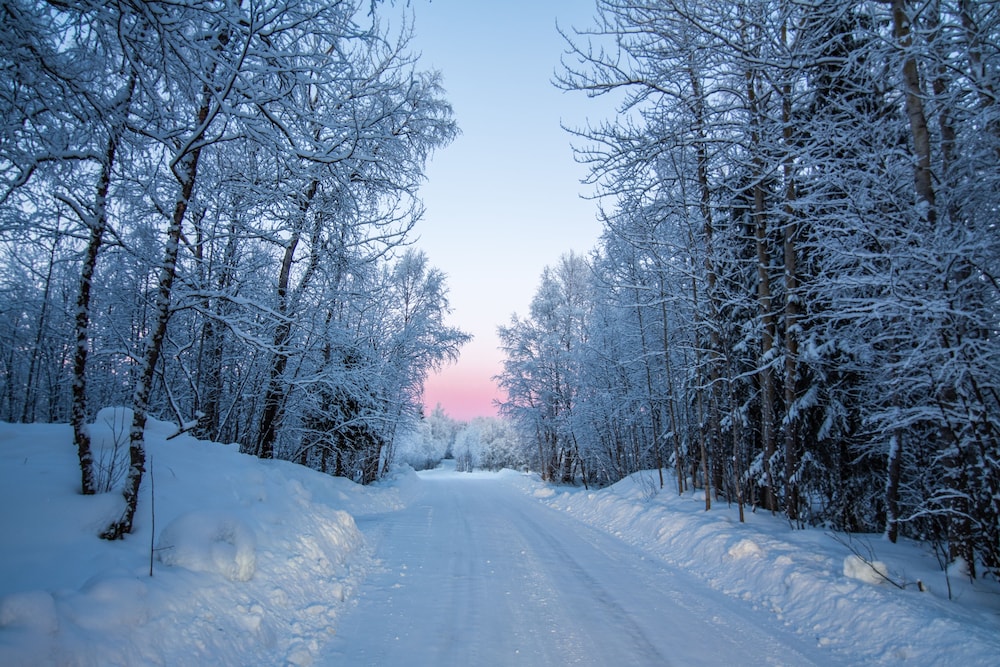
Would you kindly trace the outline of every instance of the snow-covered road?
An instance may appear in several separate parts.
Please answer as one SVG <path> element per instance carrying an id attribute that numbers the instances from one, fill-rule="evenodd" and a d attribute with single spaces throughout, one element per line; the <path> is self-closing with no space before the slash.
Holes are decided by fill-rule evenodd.
<path id="1" fill-rule="evenodd" d="M 994 667 L 1000 654 L 1000 589 L 995 583 L 942 574 L 933 553 L 923 545 L 792 529 L 780 518 L 759 511 L 740 524 L 735 509 L 720 503 L 705 513 L 703 495 L 656 490 L 655 471 L 633 475 L 603 490 L 553 486 L 512 471 L 465 474 L 446 469 L 416 474 L 408 470 L 366 487 L 283 461 L 262 461 L 231 446 L 205 443 L 186 435 L 167 441 L 175 425 L 152 421 L 146 425 L 150 459 L 156 462 L 156 526 L 145 488 L 135 535 L 116 543 L 98 539 L 95 532 L 120 510 L 120 495 L 81 496 L 78 463 L 68 425 L 0 425 L 0 665 L 104 667 L 108 665 L 468 666 L 499 665 L 871 665 L 881 667 Z M 845 539 L 869 548 L 903 590 L 872 576 Z M 98 418 L 96 432 L 127 421 Z M 155 576 L 149 577 L 150 546 L 155 544 Z"/>
<path id="2" fill-rule="evenodd" d="M 358 524 L 375 548 L 379 565 L 357 592 L 356 606 L 344 612 L 334 640 L 316 663 L 362 665 L 791 665 L 830 664 L 835 658 L 807 638 L 787 632 L 774 617 L 710 589 L 692 577 L 648 557 L 634 547 L 541 504 L 496 476 L 437 471 L 422 473 L 419 495 L 405 510 L 358 518 Z"/>

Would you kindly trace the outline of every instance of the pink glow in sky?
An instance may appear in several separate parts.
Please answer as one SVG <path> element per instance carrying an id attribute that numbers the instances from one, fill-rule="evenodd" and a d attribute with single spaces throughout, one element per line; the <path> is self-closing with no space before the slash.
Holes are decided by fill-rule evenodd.
<path id="1" fill-rule="evenodd" d="M 468 421 L 479 416 L 492 416 L 497 413 L 493 402 L 501 397 L 500 391 L 491 383 L 484 382 L 483 378 L 488 378 L 496 372 L 493 364 L 464 360 L 466 361 L 428 379 L 424 388 L 424 400 L 427 415 L 440 403 L 448 416 L 459 421 Z"/>
<path id="2" fill-rule="evenodd" d="M 595 246 L 600 230 L 595 202 L 580 198 L 591 191 L 580 183 L 587 169 L 574 161 L 570 136 L 559 125 L 581 126 L 588 117 L 599 119 L 610 116 L 609 107 L 580 94 L 564 93 L 551 84 L 565 46 L 555 27 L 590 26 L 595 4 L 590 0 L 426 0 L 407 3 L 415 16 L 414 51 L 421 54 L 420 68 L 438 70 L 462 133 L 455 142 L 432 156 L 420 194 L 426 213 L 414 231 L 431 264 L 447 274 L 452 312 L 446 322 L 475 336 L 462 350 L 461 359 L 427 382 L 424 401 L 428 414 L 439 402 L 449 416 L 461 420 L 497 414 L 492 402 L 498 392 L 491 378 L 501 371 L 496 328 L 514 315 L 526 316 L 543 269 L 571 250 L 584 254 Z"/>

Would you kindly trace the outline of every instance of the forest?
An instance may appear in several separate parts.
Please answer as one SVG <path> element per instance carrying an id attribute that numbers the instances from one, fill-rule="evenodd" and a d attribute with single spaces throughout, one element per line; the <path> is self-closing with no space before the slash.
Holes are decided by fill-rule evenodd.
<path id="1" fill-rule="evenodd" d="M 468 466 L 527 465 L 548 481 L 608 485 L 640 469 L 659 469 L 661 488 L 703 489 L 706 509 L 719 502 L 784 515 L 792 527 L 819 526 L 923 541 L 974 577 L 1000 576 L 1000 99 L 1000 6 L 973 0 L 597 0 L 593 25 L 563 32 L 568 48 L 554 80 L 579 99 L 607 96 L 618 105 L 615 117 L 567 129 L 599 200 L 604 234 L 591 254 L 567 254 L 543 273 L 529 311 L 500 326 L 504 426 L 486 422 L 435 436 Z M 378 0 L 8 1 L 0 7 L 0 358 L 0 421 L 71 423 L 85 495 L 122 488 L 124 510 L 101 534 L 113 540 L 129 532 L 147 462 L 143 434 L 149 416 L 207 440 L 240 443 L 243 453 L 292 461 L 367 484 L 384 475 L 406 437 L 450 428 L 438 414 L 423 420 L 420 392 L 428 374 L 456 357 L 468 334 L 445 323 L 449 308 L 446 279 L 413 244 L 426 162 L 459 131 L 437 73 L 419 69 L 410 24 L 383 21 Z M 117 424 L 124 460 L 115 472 L 92 452 L 88 427 L 101 407 L 128 406 L 129 423 Z"/>
<path id="2" fill-rule="evenodd" d="M 606 485 L 640 469 L 660 469 L 660 487 L 704 489 L 706 510 L 715 502 L 784 515 L 792 527 L 814 526 L 916 539 L 933 547 L 942 565 L 960 561 L 972 577 L 1000 575 L 1000 229 L 1000 5 L 970 0 L 797 1 L 599 0 L 593 26 L 563 33 L 569 48 L 557 74 L 558 86 L 586 97 L 610 96 L 618 106 L 617 117 L 568 130 L 600 196 L 604 233 L 591 255 L 567 254 L 543 273 L 529 311 L 499 328 L 506 359 L 498 382 L 510 397 L 501 408 L 529 444 L 530 463 L 546 480 Z"/>
<path id="3" fill-rule="evenodd" d="M 146 463 L 143 428 L 151 414 L 209 441 L 239 442 L 245 454 L 286 459 L 365 483 L 376 480 L 392 460 L 397 433 L 420 416 L 422 381 L 430 371 L 455 357 L 468 335 L 443 323 L 449 309 L 446 279 L 412 243 L 412 229 L 423 213 L 416 194 L 428 156 L 454 139 L 457 129 L 437 74 L 420 70 L 410 49 L 412 30 L 407 22 L 390 29 L 370 2 L 325 0 L 49 2 L 14 0 L 0 7 L 0 60 L 4 71 L 0 96 L 0 255 L 5 268 L 0 289 L 0 421 L 71 423 L 81 466 L 81 491 L 87 494 L 123 487 L 124 510 L 102 535 L 114 539 L 129 532 Z M 124 460 L 116 467 L 92 453 L 88 425 L 101 407 L 129 406 L 132 423 L 117 424 Z"/>

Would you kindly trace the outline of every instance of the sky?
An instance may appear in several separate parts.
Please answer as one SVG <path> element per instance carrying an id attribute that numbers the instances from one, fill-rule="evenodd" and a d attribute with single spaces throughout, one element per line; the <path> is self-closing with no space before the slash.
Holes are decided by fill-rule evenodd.
<path id="1" fill-rule="evenodd" d="M 415 16 L 414 50 L 421 54 L 421 69 L 439 70 L 462 135 L 432 158 L 420 196 L 426 206 L 425 218 L 417 225 L 418 246 L 426 252 L 432 265 L 447 273 L 452 311 L 448 322 L 475 336 L 462 350 L 460 360 L 427 380 L 424 399 L 429 413 L 439 402 L 450 417 L 461 420 L 497 414 L 493 402 L 500 394 L 491 378 L 501 371 L 501 355 L 496 327 L 509 323 L 512 315 L 526 316 L 544 268 L 556 264 L 560 256 L 571 251 L 584 254 L 595 246 L 601 230 L 595 202 L 581 197 L 592 190 L 581 183 L 588 170 L 574 160 L 571 137 L 559 124 L 578 127 L 589 117 L 596 120 L 605 116 L 600 104 L 582 94 L 562 91 L 551 84 L 566 46 L 556 28 L 586 27 L 592 23 L 594 0 L 414 0 L 409 5 Z"/>

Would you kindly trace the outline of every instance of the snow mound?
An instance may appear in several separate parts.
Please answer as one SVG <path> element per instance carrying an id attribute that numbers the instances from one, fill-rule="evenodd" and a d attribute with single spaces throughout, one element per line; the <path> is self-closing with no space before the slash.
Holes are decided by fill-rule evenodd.
<path id="1" fill-rule="evenodd" d="M 750 557 L 754 557 L 761 558 L 764 554 L 762 548 L 754 541 L 750 539 L 743 539 L 738 542 L 728 549 L 727 555 L 734 560 L 739 560 Z"/>
<path id="2" fill-rule="evenodd" d="M 182 567 L 193 571 L 219 574 L 232 581 L 249 581 L 256 571 L 257 540 L 253 529 L 235 515 L 222 511 L 195 510 L 182 515 L 175 519 L 162 531 L 156 548 L 159 559 L 164 565 Z"/>
<path id="3" fill-rule="evenodd" d="M 69 595 L 65 601 L 65 613 L 70 620 L 82 629 L 89 631 L 103 632 L 138 627 L 149 620 L 148 587 L 138 578 L 117 575 L 97 575 L 84 585 L 78 595 Z"/>
<path id="4" fill-rule="evenodd" d="M 885 583 L 888 579 L 888 570 L 885 563 L 877 560 L 871 561 L 867 561 L 855 554 L 851 554 L 845 557 L 843 564 L 843 574 L 847 577 L 871 584 L 880 584 Z"/>
<path id="5" fill-rule="evenodd" d="M 9 594 L 0 599 L 0 628 L 15 626 L 26 628 L 42 633 L 53 634 L 58 630 L 59 625 L 54 600 L 51 594 L 43 591 L 36 590 Z"/>
<path id="6" fill-rule="evenodd" d="M 393 482 L 365 487 L 284 461 L 262 460 L 239 453 L 239 445 L 204 442 L 178 430 L 177 424 L 149 419 L 146 428 L 147 473 L 143 481 L 132 535 L 110 543 L 97 535 L 121 510 L 121 480 L 110 474 L 111 491 L 93 496 L 80 495 L 80 471 L 71 428 L 66 424 L 0 425 L 0 629 L 0 665 L 282 665 L 301 644 L 321 646 L 328 642 L 340 614 L 372 564 L 372 556 L 353 518 L 385 513 L 410 501 L 415 490 L 402 493 Z M 90 427 L 97 459 L 109 464 L 115 454 L 127 457 L 129 410 L 104 409 Z M 157 548 L 153 577 L 149 577 L 151 545 Z"/>
<path id="7" fill-rule="evenodd" d="M 106 407 L 99 410 L 95 417 L 94 423 L 89 425 L 92 438 L 96 435 L 95 430 L 105 427 L 114 430 L 119 428 L 118 424 L 124 427 L 120 429 L 127 435 L 133 419 L 133 411 L 129 408 L 118 406 L 116 407 Z"/>

